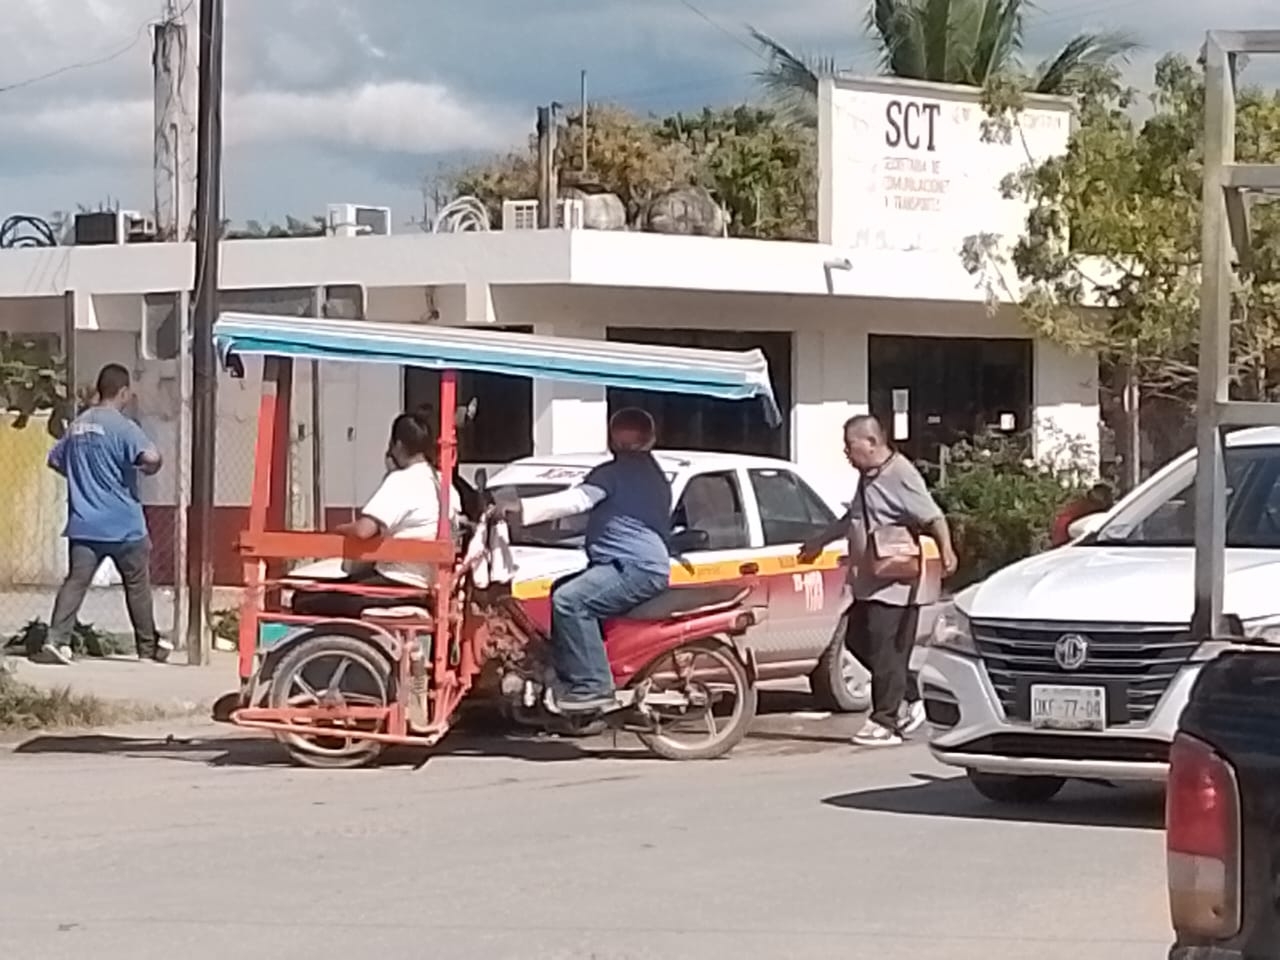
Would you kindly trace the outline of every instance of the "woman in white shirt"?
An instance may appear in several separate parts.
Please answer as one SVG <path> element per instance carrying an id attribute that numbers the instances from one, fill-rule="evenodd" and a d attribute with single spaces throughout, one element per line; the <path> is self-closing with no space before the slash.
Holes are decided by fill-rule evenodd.
<path id="1" fill-rule="evenodd" d="M 390 539 L 436 540 L 439 514 L 439 473 L 432 462 L 436 448 L 432 419 L 422 411 L 401 414 L 393 421 L 387 459 L 392 468 L 356 518 L 337 527 L 332 531 L 359 540 Z M 366 608 L 400 606 L 413 601 L 403 597 L 365 596 L 353 592 L 321 591 L 295 591 L 292 603 L 294 612 L 304 616 L 355 618 Z M 362 564 L 348 572 L 340 582 L 373 586 L 419 588 L 425 594 L 433 580 L 431 568 L 423 563 L 383 562 L 376 565 Z M 451 527 L 461 514 L 461 503 L 456 487 L 451 484 L 450 503 Z"/>

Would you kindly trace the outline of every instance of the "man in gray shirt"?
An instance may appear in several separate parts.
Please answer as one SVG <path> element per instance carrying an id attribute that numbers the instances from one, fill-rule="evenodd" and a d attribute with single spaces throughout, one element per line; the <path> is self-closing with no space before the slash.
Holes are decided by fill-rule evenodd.
<path id="1" fill-rule="evenodd" d="M 859 486 L 853 504 L 843 518 L 801 547 L 799 561 L 810 564 L 831 541 L 848 534 L 853 604 L 849 614 L 846 644 L 872 674 L 873 712 L 861 731 L 854 738 L 854 743 L 863 746 L 889 746 L 901 744 L 905 736 L 919 728 L 925 720 L 923 705 L 908 670 L 918 619 L 917 582 L 880 578 L 873 571 L 871 540 L 877 528 L 905 527 L 916 537 L 928 533 L 939 545 L 944 577 L 954 573 L 957 564 L 948 524 L 915 466 L 891 448 L 880 422 L 870 415 L 852 417 L 844 426 L 845 455 L 859 474 Z"/>

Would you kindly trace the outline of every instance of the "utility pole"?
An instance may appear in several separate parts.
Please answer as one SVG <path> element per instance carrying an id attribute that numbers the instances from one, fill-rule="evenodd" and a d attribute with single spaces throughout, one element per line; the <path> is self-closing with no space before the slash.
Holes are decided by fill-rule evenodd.
<path id="1" fill-rule="evenodd" d="M 589 169 L 588 150 L 588 133 L 589 135 L 587 84 L 587 69 L 582 69 L 580 73 L 580 117 L 582 142 L 581 147 L 581 172 L 585 175 Z"/>
<path id="2" fill-rule="evenodd" d="M 538 228 L 543 229 L 555 228 L 558 188 L 555 156 L 557 134 L 556 123 L 556 104 L 537 108 L 538 181 Z"/>
<path id="3" fill-rule="evenodd" d="M 183 242 L 191 240 L 197 159 L 197 56 L 190 44 L 191 35 L 188 25 L 175 0 L 169 0 L 164 20 L 153 27 L 153 157 L 154 209 L 160 238 L 167 241 Z"/>
<path id="4" fill-rule="evenodd" d="M 219 310 L 219 251 L 222 207 L 221 192 L 224 0 L 201 0 L 198 98 L 198 139 L 195 259 L 192 332 L 191 497 L 192 513 L 186 561 L 188 584 L 187 662 L 197 665 L 208 662 L 210 639 L 207 618 L 212 581 L 212 526 L 215 489 L 214 459 L 216 428 L 216 359 L 211 329 Z"/>

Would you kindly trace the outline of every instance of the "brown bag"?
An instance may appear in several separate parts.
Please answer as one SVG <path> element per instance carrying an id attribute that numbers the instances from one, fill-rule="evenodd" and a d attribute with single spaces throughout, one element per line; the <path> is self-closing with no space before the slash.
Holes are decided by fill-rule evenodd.
<path id="1" fill-rule="evenodd" d="M 922 565 L 922 549 L 918 538 L 910 528 L 900 525 L 888 525 L 871 529 L 865 498 L 865 484 L 874 481 L 875 477 L 860 478 L 858 491 L 867 538 L 866 559 L 872 576 L 878 579 L 903 582 L 920 580 Z"/>

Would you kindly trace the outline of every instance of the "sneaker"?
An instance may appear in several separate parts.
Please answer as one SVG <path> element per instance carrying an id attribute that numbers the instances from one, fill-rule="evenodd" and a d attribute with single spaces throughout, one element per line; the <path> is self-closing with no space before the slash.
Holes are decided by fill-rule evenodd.
<path id="1" fill-rule="evenodd" d="M 57 645 L 45 643 L 42 647 L 38 656 L 31 659 L 44 663 L 66 665 L 70 665 L 74 660 L 73 652 L 70 646 L 65 644 Z"/>
<path id="2" fill-rule="evenodd" d="M 852 739 L 853 745 L 865 747 L 882 747 L 903 745 L 904 739 L 896 732 L 888 729 L 869 719 L 863 727 Z"/>
<path id="3" fill-rule="evenodd" d="M 157 641 L 155 649 L 148 655 L 140 655 L 141 660 L 149 660 L 156 663 L 162 664 L 168 662 L 174 650 L 174 646 L 171 642 L 162 639 Z"/>
<path id="4" fill-rule="evenodd" d="M 899 711 L 899 731 L 904 736 L 908 736 L 919 730 L 927 721 L 926 711 L 923 702 L 918 700 L 903 703 Z"/>
<path id="5" fill-rule="evenodd" d="M 617 696 L 613 691 L 606 694 L 587 694 L 569 693 L 555 695 L 555 705 L 559 712 L 565 714 L 602 712 L 615 708 L 619 705 Z"/>

